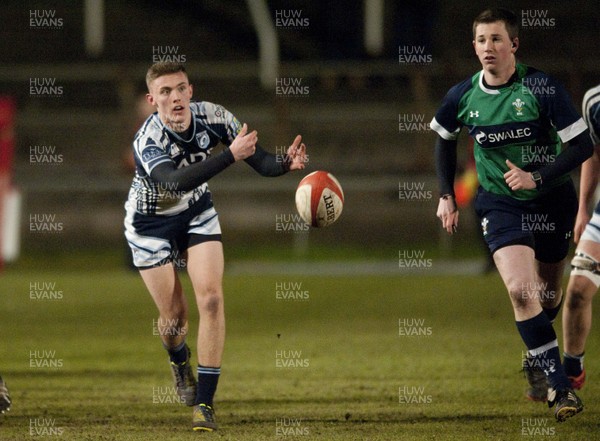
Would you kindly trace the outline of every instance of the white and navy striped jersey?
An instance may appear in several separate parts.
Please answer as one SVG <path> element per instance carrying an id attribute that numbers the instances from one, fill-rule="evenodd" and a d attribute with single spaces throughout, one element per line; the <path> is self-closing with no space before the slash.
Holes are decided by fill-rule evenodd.
<path id="1" fill-rule="evenodd" d="M 599 85 L 588 90 L 585 94 L 583 99 L 582 108 L 583 117 L 590 131 L 591 137 L 594 145 L 600 145 L 600 85 Z"/>
<path id="2" fill-rule="evenodd" d="M 208 102 L 192 102 L 190 105 L 192 118 L 190 135 L 185 139 L 164 124 L 156 112 L 148 117 L 136 135 L 133 144 L 136 172 L 128 195 L 128 204 L 140 214 L 149 215 L 174 215 L 182 212 L 199 200 L 202 195 L 209 191 L 206 182 L 189 191 L 176 190 L 167 184 L 154 181 L 149 175 L 158 164 L 169 161 L 173 162 L 178 169 L 206 159 L 211 156 L 211 150 L 220 142 L 229 146 L 241 129 L 241 124 L 235 116 L 220 105 Z"/>
<path id="3" fill-rule="evenodd" d="M 585 94 L 582 103 L 582 109 L 583 117 L 589 129 L 591 138 L 594 145 L 600 145 L 600 85 L 599 85 L 588 90 Z M 599 199 L 594 211 L 596 214 L 600 215 L 600 201 Z M 591 221 L 587 228 L 595 228 L 599 229 L 600 227 Z M 599 192 L 596 189 L 596 194 Z"/>

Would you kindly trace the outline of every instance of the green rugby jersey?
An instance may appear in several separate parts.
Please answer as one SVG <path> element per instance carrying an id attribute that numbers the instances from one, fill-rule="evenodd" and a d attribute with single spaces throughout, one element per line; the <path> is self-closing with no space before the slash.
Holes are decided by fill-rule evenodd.
<path id="1" fill-rule="evenodd" d="M 447 94 L 429 126 L 447 141 L 456 139 L 462 127 L 466 127 L 474 142 L 474 154 L 479 182 L 484 189 L 493 193 L 510 196 L 523 201 L 537 197 L 541 193 L 537 189 L 512 191 L 505 182 L 503 175 L 509 170 L 506 164 L 506 158 L 523 170 L 531 172 L 554 162 L 562 147 L 562 143 L 567 142 L 585 130 L 587 126 L 574 107 L 565 89 L 557 82 L 542 72 L 519 63 L 510 82 L 500 87 L 490 87 L 483 83 L 483 71 L 478 72 L 470 78 L 452 87 Z M 570 178 L 566 174 L 551 181 L 543 183 L 542 193 L 565 182 Z"/>

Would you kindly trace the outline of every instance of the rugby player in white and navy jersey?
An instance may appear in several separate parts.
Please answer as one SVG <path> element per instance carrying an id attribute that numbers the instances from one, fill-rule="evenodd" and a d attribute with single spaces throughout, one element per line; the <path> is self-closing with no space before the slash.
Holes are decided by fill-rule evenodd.
<path id="1" fill-rule="evenodd" d="M 458 225 L 458 213 L 454 199 L 454 178 L 456 166 L 456 139 L 462 127 L 467 129 L 474 142 L 474 156 L 480 185 L 475 202 L 476 211 L 481 220 L 482 232 L 510 297 L 517 329 L 528 350 L 524 366 L 531 387 L 527 394 L 528 398 L 556 405 L 555 418 L 561 422 L 581 411 L 584 406 L 573 390 L 562 365 L 556 335 L 552 323 L 559 311 L 562 298 L 561 282 L 577 209 L 576 193 L 569 174 L 592 154 L 592 147 L 587 126 L 575 109 L 567 93 L 560 84 L 540 71 L 516 62 L 515 53 L 519 47 L 518 18 L 511 11 L 499 8 L 484 11 L 473 21 L 473 47 L 482 67 L 481 71 L 450 89 L 431 123 L 431 128 L 439 134 L 436 146 L 436 162 L 441 194 L 437 212 L 445 230 L 452 235 Z"/>
<path id="2" fill-rule="evenodd" d="M 591 217 L 589 213 L 600 175 L 600 85 L 588 90 L 584 96 L 582 107 L 583 116 L 589 128 L 592 140 L 595 147 L 593 156 L 582 165 L 580 181 L 579 207 L 574 230 L 574 240 L 578 245 L 571 263 L 572 268 L 565 298 L 565 307 L 563 311 L 563 328 L 564 346 L 563 361 L 566 372 L 574 389 L 581 389 L 585 383 L 586 373 L 583 363 L 586 341 L 591 329 L 592 319 L 592 300 L 600 285 L 600 202 L 598 202 Z"/>
<path id="3" fill-rule="evenodd" d="M 192 88 L 183 64 L 162 62 L 151 65 L 146 76 L 148 102 L 158 110 L 143 123 L 133 142 L 136 170 L 126 205 L 125 234 L 133 255 L 133 260 L 159 311 L 159 334 L 168 353 L 178 394 L 187 405 L 193 406 L 193 431 L 211 431 L 216 429 L 213 400 L 219 378 L 225 335 L 225 325 L 222 283 L 224 261 L 219 220 L 213 204 L 207 181 L 237 161 L 243 160 L 263 176 L 279 176 L 291 170 L 303 169 L 306 161 L 306 149 L 300 135 L 296 137 L 283 158 L 268 153 L 257 144 L 258 136 L 222 106 L 207 102 L 191 102 Z M 176 261 L 185 261 L 193 287 L 200 318 L 197 345 L 198 363 L 196 380 L 186 339 L 188 327 L 188 308 L 176 270 Z M 219 144 L 226 146 L 221 153 L 212 154 L 212 149 Z"/>

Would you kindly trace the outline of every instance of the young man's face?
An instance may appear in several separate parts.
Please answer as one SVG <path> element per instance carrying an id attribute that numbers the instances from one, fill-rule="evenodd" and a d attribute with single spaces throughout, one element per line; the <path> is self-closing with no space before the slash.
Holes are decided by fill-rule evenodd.
<path id="1" fill-rule="evenodd" d="M 157 108 L 159 116 L 163 122 L 173 130 L 180 132 L 188 128 L 191 121 L 190 101 L 192 96 L 192 86 L 189 84 L 187 75 L 183 72 L 179 72 L 171 74 L 163 75 L 155 79 L 150 85 L 150 90 L 146 97 L 148 102 Z"/>
<path id="2" fill-rule="evenodd" d="M 513 55 L 518 46 L 518 38 L 511 41 L 507 30 L 503 21 L 489 23 L 483 23 L 476 26 L 475 39 L 473 42 L 474 49 L 484 70 L 494 74 L 499 74 L 511 68 L 514 63 L 514 59 Z"/>

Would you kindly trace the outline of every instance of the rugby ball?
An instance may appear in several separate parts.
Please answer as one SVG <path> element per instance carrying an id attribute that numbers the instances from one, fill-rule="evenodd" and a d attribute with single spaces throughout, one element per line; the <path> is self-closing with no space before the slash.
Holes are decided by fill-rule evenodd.
<path id="1" fill-rule="evenodd" d="M 344 201 L 344 196 L 342 188 L 337 179 L 331 174 L 325 171 L 315 171 L 304 177 L 300 182 L 297 188 L 295 195 L 296 208 L 301 218 L 308 224 L 314 227 L 324 227 L 332 224 L 338 219 L 342 212 Z"/>

